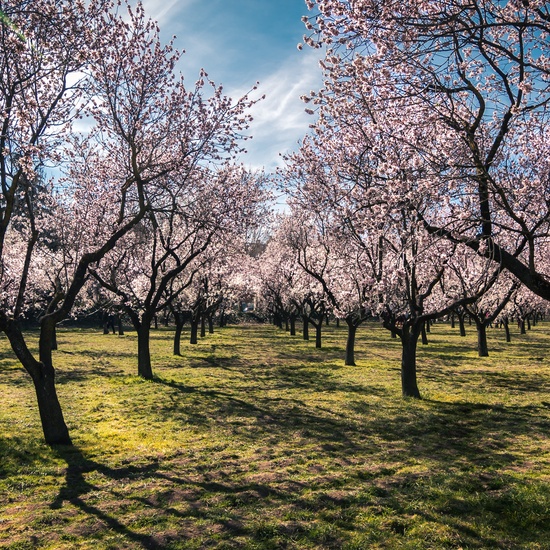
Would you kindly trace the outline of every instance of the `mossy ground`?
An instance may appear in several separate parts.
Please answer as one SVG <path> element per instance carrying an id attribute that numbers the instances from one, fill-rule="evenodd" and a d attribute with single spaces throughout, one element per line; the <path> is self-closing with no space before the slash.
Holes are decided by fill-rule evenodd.
<path id="1" fill-rule="evenodd" d="M 489 330 L 490 358 L 477 358 L 473 326 L 465 339 L 447 325 L 436 324 L 429 335 L 430 345 L 418 347 L 420 401 L 401 398 L 399 365 L 400 343 L 375 324 L 362 325 L 358 334 L 356 367 L 344 367 L 345 328 L 326 327 L 322 349 L 268 325 L 223 328 L 194 345 L 182 344 L 183 357 L 171 356 L 172 331 L 164 329 L 152 332 L 153 382 L 137 378 L 135 332 L 122 337 L 89 330 L 60 330 L 54 359 L 58 374 L 58 392 L 75 447 L 50 448 L 43 443 L 31 380 L 16 362 L 4 337 L 0 341 L 0 542 L 1 548 L 95 549 L 145 548 L 290 549 L 342 548 L 347 549 L 550 549 L 550 323 L 540 324 L 506 345 L 502 330 Z"/>

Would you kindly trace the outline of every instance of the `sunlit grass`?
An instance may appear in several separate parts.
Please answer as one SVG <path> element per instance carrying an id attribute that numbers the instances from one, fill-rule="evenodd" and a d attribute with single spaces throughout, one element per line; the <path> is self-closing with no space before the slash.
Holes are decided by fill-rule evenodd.
<path id="1" fill-rule="evenodd" d="M 447 325 L 436 324 L 429 335 L 430 345 L 419 347 L 419 387 L 424 400 L 402 400 L 399 369 L 400 343 L 374 323 L 359 328 L 355 367 L 344 367 L 345 328 L 326 327 L 322 349 L 270 326 L 227 327 L 193 345 L 182 344 L 183 357 L 171 356 L 172 330 L 152 331 L 154 382 L 137 378 L 135 332 L 122 337 L 93 331 L 60 330 L 55 358 L 59 394 L 75 447 L 52 449 L 43 444 L 31 383 L 14 359 L 4 339 L 0 340 L 0 546 L 11 548 L 249 548 L 301 548 L 394 549 L 463 548 L 550 549 L 550 324 L 540 324 L 506 344 L 502 330 L 489 331 L 490 357 L 477 358 L 473 326 L 465 339 Z"/>

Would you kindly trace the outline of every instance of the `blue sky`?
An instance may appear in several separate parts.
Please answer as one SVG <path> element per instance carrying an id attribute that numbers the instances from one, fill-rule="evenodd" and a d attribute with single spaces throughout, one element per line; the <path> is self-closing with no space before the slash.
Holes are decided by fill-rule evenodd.
<path id="1" fill-rule="evenodd" d="M 187 51 L 179 67 L 187 80 L 193 83 L 202 66 L 217 84 L 223 84 L 227 94 L 236 98 L 250 89 L 256 81 L 260 82 L 259 95 L 266 94 L 266 99 L 253 108 L 254 121 L 250 131 L 254 138 L 246 143 L 249 153 L 240 159 L 247 166 L 272 171 L 280 162 L 279 154 L 296 148 L 297 142 L 308 130 L 312 117 L 304 112 L 305 105 L 299 99 L 300 95 L 320 87 L 321 74 L 318 64 L 319 52 L 306 48 L 301 52 L 297 48 L 305 30 L 300 18 L 308 12 L 303 0 L 143 0 L 147 15 L 158 21 L 165 41 L 176 34 L 175 47 Z"/>

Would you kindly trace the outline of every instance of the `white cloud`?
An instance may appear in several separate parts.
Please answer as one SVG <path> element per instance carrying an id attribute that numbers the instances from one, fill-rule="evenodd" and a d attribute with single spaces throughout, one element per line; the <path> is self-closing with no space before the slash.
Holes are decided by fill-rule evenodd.
<path id="1" fill-rule="evenodd" d="M 172 21 L 178 15 L 189 9 L 198 0 L 144 0 L 143 3 L 144 8 L 147 15 L 158 22 L 161 29 Z"/>
<path id="2" fill-rule="evenodd" d="M 318 64 L 319 52 L 311 50 L 302 52 L 297 56 L 290 57 L 271 74 L 264 77 L 257 92 L 267 95 L 265 99 L 254 106 L 252 110 L 253 120 L 250 131 L 254 138 L 247 143 L 248 154 L 242 157 L 242 162 L 254 168 L 264 167 L 268 172 L 281 164 L 280 153 L 285 153 L 295 148 L 299 140 L 308 132 L 310 124 L 315 120 L 314 116 L 305 113 L 305 105 L 300 99 L 301 95 L 308 94 L 310 90 L 319 88 L 321 83 L 321 74 Z M 237 92 L 232 96 L 237 97 Z"/>

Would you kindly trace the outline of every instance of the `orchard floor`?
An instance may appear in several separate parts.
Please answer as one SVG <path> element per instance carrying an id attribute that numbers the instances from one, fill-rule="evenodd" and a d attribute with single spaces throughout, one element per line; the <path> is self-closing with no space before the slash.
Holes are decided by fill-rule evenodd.
<path id="1" fill-rule="evenodd" d="M 489 329 L 490 358 L 477 358 L 473 326 L 464 339 L 446 324 L 436 324 L 429 335 L 430 345 L 418 347 L 418 380 L 422 401 L 401 398 L 399 365 L 400 343 L 374 323 L 359 328 L 355 368 L 342 365 L 346 328 L 327 327 L 322 349 L 270 326 L 240 326 L 221 329 L 192 346 L 182 341 L 182 357 L 171 356 L 173 332 L 167 329 L 152 332 L 153 382 L 136 377 L 136 335 L 132 331 L 121 337 L 88 330 L 60 330 L 55 358 L 58 375 L 58 392 L 75 447 L 48 448 L 43 442 L 30 379 L 15 361 L 4 337 L 0 339 L 0 547 L 15 549 L 135 549 L 139 548 L 194 549 L 550 549 L 550 326 L 549 322 L 537 325 L 524 336 L 513 330 L 512 343 L 505 344 L 503 330 Z"/>

